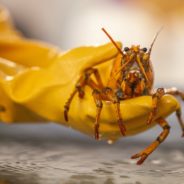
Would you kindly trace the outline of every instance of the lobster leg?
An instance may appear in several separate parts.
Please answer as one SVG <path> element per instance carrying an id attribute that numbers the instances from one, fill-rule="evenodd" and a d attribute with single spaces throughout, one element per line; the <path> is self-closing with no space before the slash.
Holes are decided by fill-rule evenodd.
<path id="1" fill-rule="evenodd" d="M 115 105 L 116 110 L 116 114 L 118 121 L 119 127 L 122 135 L 125 136 L 126 129 L 124 124 L 123 123 L 123 122 L 120 110 L 120 104 L 118 101 Z"/>
<path id="2" fill-rule="evenodd" d="M 70 107 L 72 101 L 75 95 L 78 93 L 80 98 L 83 98 L 85 94 L 84 91 L 85 86 L 88 85 L 90 86 L 89 83 L 90 78 L 93 73 L 95 77 L 98 84 L 95 85 L 95 87 L 99 89 L 99 88 L 103 88 L 103 84 L 99 73 L 97 69 L 91 68 L 87 70 L 86 70 L 79 79 L 76 85 L 74 90 L 71 94 L 69 98 L 65 104 L 64 109 L 64 115 L 65 121 L 68 121 L 68 114 Z"/>
<path id="3" fill-rule="evenodd" d="M 96 105 L 97 110 L 95 111 L 97 111 L 94 127 L 95 135 L 95 139 L 98 140 L 99 140 L 99 125 L 100 127 L 99 121 L 101 112 L 103 105 L 100 93 L 100 91 L 96 89 L 94 89 L 92 94 Z"/>
<path id="4" fill-rule="evenodd" d="M 182 118 L 181 117 L 181 109 L 180 107 L 177 111 L 176 109 L 176 115 L 182 131 L 182 137 L 184 137 L 184 123 Z"/>
<path id="5" fill-rule="evenodd" d="M 131 158 L 134 159 L 140 158 L 140 160 L 136 163 L 139 165 L 141 165 L 152 152 L 166 139 L 170 131 L 170 127 L 165 119 L 161 118 L 160 118 L 156 120 L 161 127 L 162 127 L 163 131 L 161 133 L 153 143 L 141 152 L 132 156 Z"/>
<path id="6" fill-rule="evenodd" d="M 176 88 L 171 88 L 169 89 L 165 89 L 165 93 L 167 94 L 176 95 L 174 96 L 179 96 L 183 99 L 181 100 L 184 100 L 184 92 L 181 91 Z"/>
<path id="7" fill-rule="evenodd" d="M 82 88 L 85 84 L 85 82 L 83 78 L 84 77 L 81 77 L 76 85 L 75 89 L 74 90 L 71 94 L 69 98 L 65 104 L 64 107 L 64 115 L 65 121 L 68 121 L 68 112 L 70 108 L 71 103 L 74 97 L 77 93 L 77 92 L 79 93 L 79 97 L 82 98 L 84 96 L 84 92 L 83 92 Z"/>
<path id="8" fill-rule="evenodd" d="M 120 102 L 118 101 L 111 88 L 107 87 L 103 88 L 102 90 L 98 90 L 95 86 L 94 82 L 91 80 L 90 80 L 88 85 L 93 89 L 93 95 L 94 99 L 97 109 L 96 119 L 95 124 L 95 139 L 99 140 L 99 121 L 101 112 L 103 105 L 102 100 L 109 101 L 110 101 L 115 104 L 116 112 L 116 114 L 120 130 L 123 136 L 125 136 L 125 133 L 126 129 L 123 123 L 122 116 L 121 118 L 120 106 Z"/>
<path id="9" fill-rule="evenodd" d="M 179 90 L 176 88 L 172 88 L 164 90 L 166 91 L 166 94 L 171 94 L 172 95 L 179 96 L 183 99 L 181 100 L 184 100 L 184 93 Z M 180 126 L 182 130 L 182 137 L 184 137 L 184 123 L 181 117 L 181 109 L 180 107 L 177 111 L 176 109 L 176 115 L 179 122 Z"/>
<path id="10" fill-rule="evenodd" d="M 156 92 L 156 94 L 155 92 L 152 96 L 152 106 L 153 108 L 149 115 L 148 120 L 147 118 L 147 123 L 148 125 L 152 123 L 153 119 L 157 112 L 158 106 L 158 104 L 161 98 L 165 93 L 164 88 L 158 88 Z"/>
<path id="11" fill-rule="evenodd" d="M 79 90 L 75 89 L 72 93 L 67 101 L 64 106 L 64 117 L 65 121 L 68 121 L 68 112 L 70 108 L 70 105 L 73 99 L 73 98 L 77 92 Z"/>

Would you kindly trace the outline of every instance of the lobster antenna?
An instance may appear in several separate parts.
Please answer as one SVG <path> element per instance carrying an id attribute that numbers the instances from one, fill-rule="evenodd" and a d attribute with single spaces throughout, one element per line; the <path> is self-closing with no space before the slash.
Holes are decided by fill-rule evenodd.
<path id="1" fill-rule="evenodd" d="M 120 55 L 124 55 L 122 51 L 117 44 L 110 35 L 103 27 L 102 30 L 104 32 L 114 45 L 118 51 L 120 53 L 122 54 Z"/>
<path id="2" fill-rule="evenodd" d="M 158 31 L 155 36 L 152 42 L 148 53 L 150 54 L 148 55 L 150 55 L 154 44 L 158 36 L 162 30 L 164 26 L 162 26 Z"/>

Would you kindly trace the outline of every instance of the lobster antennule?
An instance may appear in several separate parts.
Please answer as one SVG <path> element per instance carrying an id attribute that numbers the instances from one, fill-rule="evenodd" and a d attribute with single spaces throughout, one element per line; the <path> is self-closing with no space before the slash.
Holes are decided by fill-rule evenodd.
<path id="1" fill-rule="evenodd" d="M 110 35 L 105 29 L 106 28 L 102 28 L 102 30 L 107 36 L 114 45 L 118 51 L 122 56 L 124 55 L 122 51 L 113 39 Z"/>

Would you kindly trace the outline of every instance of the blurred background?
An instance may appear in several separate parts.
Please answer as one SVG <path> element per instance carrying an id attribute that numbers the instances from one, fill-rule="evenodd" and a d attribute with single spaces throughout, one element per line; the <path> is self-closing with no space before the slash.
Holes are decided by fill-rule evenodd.
<path id="1" fill-rule="evenodd" d="M 155 70 L 155 81 L 157 86 L 164 85 L 172 86 L 183 85 L 184 77 L 183 73 L 184 59 L 183 53 L 184 43 L 184 38 L 183 34 L 184 28 L 184 2 L 181 0 L 127 0 L 65 0 L 33 0 L 29 1 L 21 0 L 0 0 L 0 3 L 8 7 L 17 26 L 23 31 L 25 35 L 32 38 L 39 39 L 49 42 L 58 46 L 62 49 L 66 50 L 83 45 L 98 45 L 109 41 L 100 28 L 105 27 L 110 33 L 114 39 L 122 41 L 125 46 L 129 46 L 132 44 L 138 44 L 149 47 L 154 36 L 161 26 L 165 26 L 159 37 L 155 45 L 152 55 L 152 60 Z"/>
<path id="2" fill-rule="evenodd" d="M 121 139 L 117 144 L 110 146 L 103 142 L 98 142 L 73 130 L 53 123 L 36 125 L 7 125 L 1 124 L 0 129 L 0 179 L 3 178 L 2 183 L 6 180 L 13 184 L 37 184 L 64 183 L 71 184 L 86 183 L 114 184 L 112 183 L 146 184 L 154 184 L 160 182 L 170 184 L 182 184 L 184 175 L 183 164 L 184 157 L 183 150 L 183 139 L 181 139 L 181 131 L 174 115 L 167 119 L 172 127 L 170 136 L 165 142 L 151 157 L 143 167 L 136 167 L 134 162 L 128 159 L 131 155 L 142 149 L 152 141 L 160 133 L 161 129 L 157 127 L 142 134 L 133 137 Z M 101 30 L 104 26 L 114 39 L 122 41 L 124 46 L 130 46 L 133 44 L 139 44 L 143 47 L 149 47 L 157 31 L 163 26 L 165 27 L 160 34 L 154 46 L 152 53 L 151 59 L 153 63 L 155 74 L 155 87 L 177 87 L 184 90 L 184 20 L 184 0 L 28 0 L 0 0 L 0 4 L 8 8 L 17 28 L 21 30 L 26 37 L 37 39 L 56 45 L 65 51 L 78 46 L 87 45 L 98 45 L 109 41 Z"/>

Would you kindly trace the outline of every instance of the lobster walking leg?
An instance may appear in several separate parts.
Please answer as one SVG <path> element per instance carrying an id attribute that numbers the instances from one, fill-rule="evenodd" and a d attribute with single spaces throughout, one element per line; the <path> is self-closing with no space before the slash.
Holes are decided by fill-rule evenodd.
<path id="1" fill-rule="evenodd" d="M 156 92 L 156 94 L 155 92 L 152 96 L 152 108 L 153 108 L 149 115 L 148 119 L 147 120 L 147 124 L 151 124 L 155 115 L 156 115 L 158 107 L 158 104 L 161 98 L 165 93 L 164 88 L 158 88 Z"/>
<path id="2" fill-rule="evenodd" d="M 82 98 L 84 95 L 84 93 L 82 89 L 85 84 L 85 81 L 83 76 L 82 76 L 77 83 L 74 90 L 71 94 L 69 98 L 65 104 L 64 109 L 64 115 L 65 121 L 68 121 L 68 112 L 70 108 L 70 105 L 74 97 L 77 93 L 77 92 L 79 93 L 79 97 Z"/>
<path id="3" fill-rule="evenodd" d="M 99 121 L 101 112 L 103 105 L 101 97 L 100 91 L 96 89 L 94 89 L 93 92 L 93 96 L 96 106 L 97 110 L 96 110 L 97 112 L 94 126 L 95 134 L 95 139 L 98 140 L 99 140 L 99 125 L 100 127 Z"/>
<path id="4" fill-rule="evenodd" d="M 78 91 L 77 88 L 72 92 L 72 93 L 69 98 L 65 104 L 64 109 L 64 117 L 65 121 L 68 121 L 68 112 L 70 107 L 71 101 L 72 103 L 73 98 Z"/>
<path id="5" fill-rule="evenodd" d="M 125 136 L 126 129 L 124 123 L 123 125 L 123 121 L 120 110 L 120 104 L 118 101 L 115 105 L 117 118 L 118 120 L 119 127 L 122 135 Z"/>
<path id="6" fill-rule="evenodd" d="M 99 139 L 99 121 L 101 112 L 103 105 L 102 100 L 109 101 L 111 101 L 114 105 L 115 103 L 116 113 L 116 114 L 120 130 L 123 136 L 125 136 L 125 133 L 126 129 L 123 123 L 122 117 L 121 116 L 120 107 L 120 103 L 114 93 L 112 89 L 108 87 L 103 88 L 99 90 L 96 87 L 94 82 L 90 79 L 89 83 L 88 84 L 93 90 L 93 95 L 95 103 L 97 108 L 97 112 L 95 124 L 95 138 L 98 139 Z"/>
<path id="7" fill-rule="evenodd" d="M 136 163 L 139 165 L 141 165 L 152 152 L 166 139 L 170 131 L 170 127 L 165 119 L 161 118 L 160 118 L 156 120 L 161 127 L 162 127 L 163 131 L 161 133 L 153 143 L 141 152 L 132 156 L 131 158 L 134 159 L 140 158 L 140 160 Z"/>
<path id="8" fill-rule="evenodd" d="M 165 89 L 165 93 L 167 94 L 176 95 L 174 96 L 179 96 L 183 99 L 181 100 L 184 100 L 184 92 L 181 91 L 176 88 L 171 88 L 169 89 Z"/>
<path id="9" fill-rule="evenodd" d="M 103 100 L 112 102 L 115 106 L 116 114 L 117 119 L 121 134 L 124 136 L 125 136 L 126 129 L 124 123 L 123 125 L 123 120 L 121 114 L 120 105 L 120 101 L 114 92 L 111 87 L 106 87 L 104 88 L 103 88 L 101 93 L 102 97 Z"/>
<path id="10" fill-rule="evenodd" d="M 85 74 L 82 74 L 77 83 L 74 90 L 65 104 L 64 109 L 64 115 L 65 121 L 68 121 L 68 114 L 70 107 L 72 101 L 75 95 L 78 93 L 80 98 L 83 98 L 85 94 L 84 91 L 85 86 L 88 85 L 90 86 L 89 83 L 90 78 L 93 73 L 95 77 L 97 82 L 96 87 L 96 88 L 100 89 L 98 88 L 103 88 L 103 84 L 99 73 L 97 69 L 91 68 L 87 70 L 83 73 Z"/>
<path id="11" fill-rule="evenodd" d="M 181 100 L 184 100 L 184 92 L 181 91 L 176 88 L 169 88 L 171 89 L 167 89 L 165 90 L 166 94 L 171 94 L 172 95 L 179 96 L 183 99 Z M 184 123 L 182 118 L 181 117 L 181 109 L 180 107 L 177 111 L 176 109 L 176 115 L 179 122 L 180 126 L 182 130 L 182 137 L 184 137 Z"/>
<path id="12" fill-rule="evenodd" d="M 180 108 L 176 110 L 176 115 L 182 131 L 182 137 L 184 137 L 184 124 L 183 120 L 181 116 L 181 108 Z"/>

